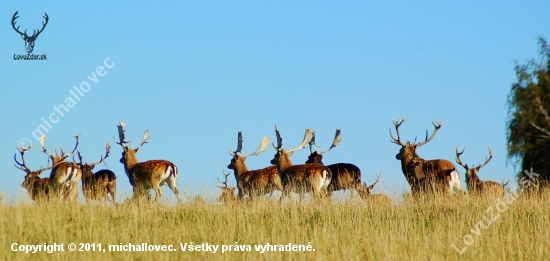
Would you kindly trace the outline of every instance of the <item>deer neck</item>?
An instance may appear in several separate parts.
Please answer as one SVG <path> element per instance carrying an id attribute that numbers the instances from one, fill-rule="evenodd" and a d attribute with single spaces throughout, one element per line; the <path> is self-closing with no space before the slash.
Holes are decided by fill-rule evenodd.
<path id="1" fill-rule="evenodd" d="M 239 157 L 235 163 L 234 166 L 234 171 L 236 179 L 238 180 L 239 177 L 244 173 L 248 171 L 248 169 L 244 161 L 246 159 L 243 157 Z"/>
<path id="2" fill-rule="evenodd" d="M 127 153 L 127 155 L 125 155 L 124 162 L 125 172 L 126 170 L 127 175 L 129 175 L 129 171 L 135 166 L 139 163 L 139 162 L 135 153 L 133 150 L 129 150 L 125 153 Z"/>
<path id="3" fill-rule="evenodd" d="M 289 168 L 293 166 L 293 164 L 290 159 L 289 155 L 285 152 L 282 152 L 284 153 L 279 157 L 277 166 L 280 172 L 285 172 Z"/>
<path id="4" fill-rule="evenodd" d="M 476 173 L 473 172 L 473 170 L 469 169 L 467 171 L 466 179 L 466 183 L 470 185 L 474 185 L 480 182 L 480 180 Z"/>

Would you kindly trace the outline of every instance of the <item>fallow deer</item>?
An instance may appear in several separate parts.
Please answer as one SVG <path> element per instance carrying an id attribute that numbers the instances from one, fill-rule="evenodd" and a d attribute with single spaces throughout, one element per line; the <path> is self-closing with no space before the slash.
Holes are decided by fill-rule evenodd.
<path id="1" fill-rule="evenodd" d="M 50 182 L 50 193 L 54 196 L 67 200 L 76 200 L 78 193 L 78 183 L 82 177 L 82 171 L 76 163 L 72 162 L 64 162 L 65 159 L 73 155 L 78 148 L 80 135 L 75 136 L 76 140 L 76 145 L 72 152 L 67 154 L 60 145 L 60 155 L 57 154 L 57 150 L 53 147 L 53 152 L 49 153 L 44 144 L 47 135 L 42 135 L 40 141 L 42 148 L 42 152 L 49 156 L 53 163 L 53 167 L 51 171 L 49 180 Z"/>
<path id="2" fill-rule="evenodd" d="M 80 153 L 77 149 L 77 151 L 79 162 L 74 161 L 74 156 L 73 161 L 78 164 L 82 172 L 82 190 L 87 202 L 94 200 L 105 202 L 105 200 L 110 200 L 113 205 L 116 206 L 116 175 L 110 170 L 105 169 L 98 171 L 94 174 L 93 169 L 96 165 L 102 164 L 109 155 L 111 145 L 107 142 L 106 149 L 106 153 L 104 157 L 102 155 L 98 162 L 84 162 Z M 107 198 L 109 193 L 111 195 L 111 199 Z"/>
<path id="3" fill-rule="evenodd" d="M 226 181 L 222 182 L 218 177 L 218 181 L 224 185 L 223 187 L 219 186 L 218 187 L 222 190 L 222 194 L 217 198 L 217 202 L 224 203 L 229 203 L 233 202 L 238 199 L 234 194 L 236 187 L 228 187 L 228 183 L 227 185 L 228 180 L 227 179 L 230 174 L 225 172 L 225 169 L 223 169 L 223 173 Z"/>
<path id="4" fill-rule="evenodd" d="M 363 201 L 368 202 L 389 203 L 392 201 L 386 195 L 382 194 L 371 194 L 372 190 L 374 187 L 378 182 L 380 178 L 380 175 L 376 175 L 376 180 L 372 185 L 368 186 L 367 186 L 365 182 L 364 182 L 357 187 L 357 191 L 359 195 L 362 199 Z"/>
<path id="5" fill-rule="evenodd" d="M 354 190 L 357 190 L 360 185 L 361 187 L 361 171 L 357 166 L 349 163 L 337 163 L 326 166 L 330 169 L 332 176 L 330 183 L 327 188 L 327 196 L 331 196 L 334 191 L 349 189 L 350 191 L 350 200 L 352 200 Z M 317 163 L 322 164 L 323 154 L 329 151 L 340 144 L 341 140 L 340 133 L 341 135 L 341 130 L 337 129 L 332 145 L 327 149 L 323 151 L 317 151 L 312 148 L 315 147 L 320 147 L 315 142 L 315 134 L 309 143 L 311 153 L 306 162 L 306 164 L 313 163 Z"/>
<path id="6" fill-rule="evenodd" d="M 416 150 L 420 147 L 430 142 L 442 126 L 443 122 L 437 122 L 431 121 L 435 129 L 429 139 L 427 131 L 425 141 L 418 143 L 402 142 L 400 137 L 399 126 L 408 119 L 407 118 L 395 121 L 393 121 L 398 138 L 394 138 L 390 128 L 391 142 L 401 146 L 400 152 L 396 155 L 396 159 L 401 161 L 402 170 L 410 186 L 413 195 L 424 192 L 440 192 L 444 191 L 451 195 L 454 190 L 463 194 L 464 192 L 461 187 L 459 174 L 452 162 L 443 159 L 427 160 L 422 159 L 416 154 Z"/>
<path id="7" fill-rule="evenodd" d="M 313 196 L 315 197 L 324 196 L 321 194 L 326 193 L 326 189 L 330 183 L 331 179 L 331 173 L 329 168 L 321 164 L 315 163 L 300 165 L 295 165 L 291 162 L 290 157 L 295 151 L 305 148 L 306 144 L 310 141 L 315 133 L 306 128 L 306 131 L 302 143 L 293 149 L 287 150 L 282 148 L 282 139 L 276 125 L 275 130 L 277 138 L 277 147 L 273 146 L 276 151 L 276 153 L 270 163 L 276 166 L 282 183 L 283 189 L 281 201 L 287 196 L 290 196 L 291 200 L 293 199 L 292 194 L 288 194 L 292 191 L 299 194 L 300 203 L 302 201 L 303 193 L 312 192 Z"/>
<path id="8" fill-rule="evenodd" d="M 21 155 L 21 164 L 17 159 L 14 153 L 14 159 L 16 163 L 15 167 L 26 172 L 24 181 L 21 186 L 26 189 L 29 196 L 32 200 L 38 203 L 48 199 L 49 191 L 49 178 L 40 178 L 40 175 L 43 171 L 51 169 L 54 166 L 49 166 L 45 168 L 41 168 L 32 172 L 27 166 L 24 157 L 24 153 L 31 150 L 33 146 L 29 145 L 29 147 L 25 148 L 17 147 Z"/>
<path id="9" fill-rule="evenodd" d="M 249 171 L 246 166 L 245 161 L 247 157 L 261 154 L 269 145 L 270 140 L 267 136 L 263 138 L 258 149 L 250 154 L 244 155 L 239 155 L 242 150 L 242 144 L 243 140 L 242 136 L 242 132 L 238 132 L 238 145 L 236 151 L 229 150 L 229 153 L 232 157 L 230 164 L 226 167 L 233 170 L 237 184 L 238 192 L 238 198 L 241 199 L 246 195 L 252 198 L 256 196 L 262 196 L 271 193 L 275 190 L 282 191 L 282 185 L 276 166 L 271 166 L 261 169 Z"/>
<path id="10" fill-rule="evenodd" d="M 120 142 L 116 142 L 123 148 L 122 156 L 120 162 L 124 164 L 125 171 L 133 188 L 134 195 L 139 195 L 144 193 L 150 189 L 154 189 L 156 193 L 155 202 L 162 196 L 160 186 L 167 184 L 169 188 L 173 191 L 177 198 L 179 204 L 182 204 L 180 194 L 177 185 L 178 170 L 175 164 L 166 160 L 151 160 L 144 162 L 139 162 L 137 158 L 136 153 L 140 150 L 150 137 L 147 129 L 145 132 L 140 145 L 137 149 L 134 149 L 125 145 L 131 141 L 125 141 L 124 127 L 125 123 L 121 122 L 117 124 L 119 138 Z"/>
<path id="11" fill-rule="evenodd" d="M 481 181 L 478 176 L 479 170 L 487 164 L 492 159 L 493 155 L 491 148 L 489 147 L 489 156 L 484 163 L 477 166 L 470 167 L 466 164 L 461 161 L 460 157 L 465 150 L 465 148 L 459 153 L 459 144 L 456 149 L 456 162 L 463 167 L 466 171 L 466 176 L 465 174 L 467 188 L 470 195 L 478 196 L 487 194 L 491 194 L 497 196 L 504 196 L 504 186 L 507 184 L 500 184 L 496 182 L 492 181 Z"/>

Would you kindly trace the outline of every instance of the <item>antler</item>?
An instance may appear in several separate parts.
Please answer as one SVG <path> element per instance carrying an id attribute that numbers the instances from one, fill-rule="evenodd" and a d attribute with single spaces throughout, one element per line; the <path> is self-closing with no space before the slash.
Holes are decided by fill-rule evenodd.
<path id="1" fill-rule="evenodd" d="M 25 159 L 24 158 L 24 154 L 26 151 L 30 151 L 32 147 L 32 145 L 29 145 L 29 147 L 25 148 L 18 147 L 17 149 L 18 149 L 21 155 L 22 163 L 19 163 L 16 158 L 16 154 L 14 154 L 14 159 L 17 164 L 17 165 L 14 164 L 16 168 L 27 172 L 31 172 L 29 168 L 26 165 Z"/>
<path id="2" fill-rule="evenodd" d="M 227 179 L 230 174 L 231 173 L 226 173 L 225 168 L 222 168 L 224 176 L 225 176 L 225 182 L 223 182 L 218 178 L 217 177 L 218 182 L 222 183 L 224 186 L 225 187 L 221 187 L 217 185 L 220 188 L 228 188 L 227 181 L 228 183 Z"/>
<path id="3" fill-rule="evenodd" d="M 125 138 L 125 132 L 124 128 L 126 124 L 125 123 L 123 120 L 122 122 L 118 122 L 117 125 L 118 132 L 119 138 L 119 142 L 115 142 L 124 148 L 127 146 L 123 145 L 130 142 L 131 141 L 126 141 Z"/>
<path id="4" fill-rule="evenodd" d="M 461 155 L 462 155 L 465 150 L 465 146 L 462 151 L 463 152 L 459 152 L 459 148 L 460 144 L 458 144 L 456 150 L 456 162 L 467 170 L 468 170 L 468 168 L 467 164 L 465 164 L 461 161 L 460 156 Z"/>
<path id="5" fill-rule="evenodd" d="M 18 162 L 18 161 L 16 158 L 16 154 L 14 154 L 14 159 L 17 164 L 18 165 L 14 164 L 16 166 L 15 167 L 28 173 L 32 172 L 27 166 L 24 158 L 24 154 L 26 151 L 30 151 L 32 149 L 32 145 L 28 145 L 30 146 L 26 148 L 22 148 L 18 147 L 18 149 L 21 155 L 22 163 Z M 49 166 L 49 159 L 48 162 L 48 166 L 45 168 L 41 168 L 35 171 L 39 173 L 45 170 L 51 169 L 54 166 Z"/>
<path id="6" fill-rule="evenodd" d="M 310 152 L 313 153 L 313 147 L 320 147 L 320 146 L 316 144 L 315 140 L 315 136 L 314 134 L 309 143 Z"/>
<path id="7" fill-rule="evenodd" d="M 322 154 L 323 154 L 329 151 L 333 148 L 339 146 L 341 139 L 340 135 L 341 133 L 341 129 L 336 129 L 336 132 L 335 137 L 331 146 L 326 150 L 317 153 Z"/>
<path id="8" fill-rule="evenodd" d="M 148 129 L 146 129 L 146 130 L 143 137 L 139 147 L 136 149 L 135 150 L 136 154 L 140 148 L 141 149 L 144 144 L 149 142 L 146 141 L 150 138 L 149 132 L 148 134 Z"/>
<path id="9" fill-rule="evenodd" d="M 436 134 L 439 130 L 443 124 L 443 121 L 437 122 L 436 122 L 432 120 L 432 124 L 434 125 L 434 131 L 430 137 L 430 138 L 425 140 L 425 141 L 418 144 L 417 147 L 419 147 L 426 144 L 431 141 Z"/>
<path id="10" fill-rule="evenodd" d="M 277 142 L 277 146 L 276 148 L 273 144 L 273 147 L 277 150 L 282 148 L 282 138 L 279 131 L 276 126 L 275 124 L 275 129 Z"/>
<path id="11" fill-rule="evenodd" d="M 40 143 L 42 147 L 42 152 L 43 152 L 50 157 L 53 157 L 53 155 L 49 153 L 48 153 L 47 149 L 46 149 L 44 144 L 47 137 L 45 134 L 42 134 L 40 138 Z"/>
<path id="12" fill-rule="evenodd" d="M 76 142 L 75 147 L 72 152 L 66 155 L 65 156 L 66 151 L 60 146 L 61 153 L 61 157 L 64 159 L 66 159 L 68 157 L 72 156 L 77 149 L 78 148 L 80 135 L 79 133 L 78 135 L 74 136 L 76 138 Z"/>
<path id="13" fill-rule="evenodd" d="M 20 17 L 16 15 L 18 14 L 18 12 L 18 9 L 14 14 L 12 18 L 12 19 L 11 23 L 14 30 L 18 33 L 23 36 L 24 35 L 26 35 L 26 30 L 25 33 L 23 33 L 18 30 L 20 26 L 19 25 L 16 29 L 15 24 L 16 24 L 15 20 Z"/>
<path id="14" fill-rule="evenodd" d="M 260 145 L 258 149 L 252 153 L 247 155 L 242 156 L 245 157 L 247 157 L 255 155 L 259 155 L 261 153 L 265 151 L 265 150 L 268 146 L 270 142 L 270 138 L 266 136 L 265 135 L 261 141 Z"/>
<path id="15" fill-rule="evenodd" d="M 477 167 L 479 169 L 483 167 L 492 159 L 493 155 L 492 151 L 490 147 L 488 147 L 490 156 L 488 159 L 486 156 L 486 160 L 485 163 L 482 164 Z"/>
<path id="16" fill-rule="evenodd" d="M 242 151 L 242 146 L 243 140 L 242 133 L 240 130 L 238 133 L 238 145 L 236 151 L 231 151 L 233 150 L 229 149 L 229 154 L 233 156 L 237 155 L 237 153 L 241 153 Z"/>
<path id="17" fill-rule="evenodd" d="M 400 139 L 400 135 L 399 128 L 403 122 L 404 122 L 409 119 L 407 118 L 401 118 L 401 122 L 398 117 L 397 121 L 394 121 L 392 118 L 392 121 L 395 127 L 397 135 L 397 139 L 393 137 L 391 130 L 391 128 L 389 129 L 391 140 L 389 140 L 393 143 L 398 144 L 396 145 L 406 146 Z"/>
<path id="18" fill-rule="evenodd" d="M 304 135 L 304 138 L 301 144 L 294 148 L 290 150 L 287 150 L 287 152 L 292 152 L 305 148 L 308 143 L 312 138 L 316 131 L 313 131 L 313 132 L 308 128 L 306 128 L 306 131 Z"/>
<path id="19" fill-rule="evenodd" d="M 375 182 L 371 185 L 367 188 L 369 189 L 372 189 L 378 182 L 379 180 L 381 175 L 375 174 L 376 178 Z"/>
<path id="20" fill-rule="evenodd" d="M 98 165 L 104 162 L 105 160 L 109 155 L 111 146 L 109 142 L 107 142 L 106 147 L 106 153 L 104 157 L 102 156 L 101 155 L 100 161 L 97 162 L 87 163 L 87 165 L 94 166 L 94 165 Z M 80 159 L 81 161 L 83 160 L 81 159 Z M 79 156 L 80 158 L 80 153 Z"/>
<path id="21" fill-rule="evenodd" d="M 43 18 L 45 18 L 45 22 L 43 22 L 43 26 L 42 29 L 41 29 L 36 33 L 35 31 L 37 30 L 33 30 L 33 36 L 31 37 L 38 37 L 38 36 L 45 28 L 49 20 L 49 18 L 46 12 L 44 17 L 43 15 Z"/>

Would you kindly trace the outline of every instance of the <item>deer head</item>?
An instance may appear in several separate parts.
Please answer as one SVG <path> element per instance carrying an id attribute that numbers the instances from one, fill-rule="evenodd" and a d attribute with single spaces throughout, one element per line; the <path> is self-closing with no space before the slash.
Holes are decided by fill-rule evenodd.
<path id="1" fill-rule="evenodd" d="M 471 181 L 469 180 L 475 181 L 479 181 L 478 174 L 479 170 L 487 164 L 492 159 L 493 155 L 492 151 L 490 147 L 488 147 L 489 151 L 489 156 L 484 163 L 477 166 L 472 167 L 472 168 L 468 167 L 468 165 L 463 163 L 460 157 L 463 153 L 465 150 L 465 148 L 463 148 L 462 152 L 459 152 L 459 144 L 456 149 L 456 162 L 463 167 L 466 171 L 466 182 Z"/>
<path id="2" fill-rule="evenodd" d="M 60 145 L 60 150 L 61 154 L 58 154 L 56 149 L 54 147 L 53 149 L 53 153 L 49 153 L 44 144 L 46 139 L 46 135 L 42 134 L 40 139 L 40 143 L 42 147 L 42 152 L 49 156 L 53 163 L 53 166 L 55 166 L 62 162 L 68 157 L 72 156 L 77 149 L 78 148 L 80 135 L 74 136 L 76 138 L 76 142 L 75 147 L 71 153 L 67 154 L 65 150 Z"/>
<path id="3" fill-rule="evenodd" d="M 315 142 L 315 135 L 313 135 L 313 136 L 309 143 L 310 151 L 311 153 L 306 162 L 307 163 L 318 163 L 322 164 L 323 154 L 340 145 L 341 139 L 340 135 L 341 133 L 341 129 L 336 129 L 336 133 L 333 142 L 329 148 L 323 151 L 318 151 L 313 148 L 315 147 L 319 147 Z"/>
<path id="4" fill-rule="evenodd" d="M 234 190 L 235 192 L 236 187 L 228 187 L 228 183 L 227 185 L 228 180 L 227 179 L 230 174 L 231 173 L 226 173 L 225 169 L 223 169 L 223 173 L 225 178 L 225 180 L 223 183 L 218 177 L 218 182 L 219 182 L 225 186 L 222 186 L 224 187 L 216 185 L 221 189 L 222 189 L 222 193 L 217 199 L 218 202 L 227 202 L 235 199 Z"/>
<path id="5" fill-rule="evenodd" d="M 371 195 L 372 190 L 379 180 L 381 175 L 376 174 L 376 178 L 375 182 L 371 185 L 369 186 L 368 187 L 364 181 L 359 188 L 357 190 L 361 198 L 366 198 Z"/>
<path id="6" fill-rule="evenodd" d="M 15 162 L 16 162 L 15 167 L 26 172 L 25 179 L 21 186 L 24 188 L 31 188 L 36 181 L 40 179 L 40 175 L 44 170 L 48 170 L 52 168 L 54 166 L 49 166 L 45 168 L 41 168 L 37 170 L 33 171 L 28 168 L 25 161 L 24 154 L 27 151 L 29 151 L 33 148 L 30 144 L 29 147 L 25 148 L 18 147 L 17 149 L 18 149 L 21 155 L 21 163 L 17 160 L 16 155 L 17 154 L 14 154 L 14 158 Z"/>
<path id="7" fill-rule="evenodd" d="M 39 30 L 33 30 L 33 34 L 30 36 L 27 35 L 27 29 L 23 32 L 19 31 L 20 26 L 14 27 L 16 26 L 16 22 L 15 20 L 20 16 L 16 16 L 18 15 L 18 11 L 16 11 L 13 16 L 12 19 L 11 23 L 14 30 L 21 35 L 22 38 L 25 42 L 25 46 L 28 53 L 32 53 L 33 49 L 34 49 L 35 41 L 40 34 L 45 28 L 48 22 L 49 18 L 47 14 L 45 12 L 45 16 L 42 17 L 45 18 L 45 22 L 43 22 L 43 27 Z"/>
<path id="8" fill-rule="evenodd" d="M 416 154 L 416 149 L 430 142 L 439 130 L 443 124 L 443 121 L 438 122 L 432 121 L 433 126 L 434 124 L 434 131 L 428 139 L 428 131 L 426 131 L 426 137 L 425 141 L 419 143 L 413 142 L 412 144 L 409 142 L 403 143 L 400 136 L 399 127 L 409 118 L 403 118 L 403 119 L 395 121 L 392 120 L 396 130 L 397 138 L 394 137 L 390 128 L 390 132 L 391 142 L 393 143 L 402 146 L 398 154 L 396 154 L 396 159 L 399 160 L 406 161 L 404 162 L 414 161 L 415 158 L 420 158 Z"/>
<path id="9" fill-rule="evenodd" d="M 241 152 L 242 154 L 242 145 L 243 141 L 242 132 L 238 132 L 238 142 L 237 149 L 234 151 L 230 149 L 229 148 L 229 153 L 232 157 L 232 159 L 230 163 L 227 167 L 234 170 L 235 171 L 238 169 L 246 169 L 245 161 L 247 157 L 253 156 L 254 155 L 258 155 L 265 151 L 265 150 L 268 146 L 270 141 L 270 138 L 266 136 L 263 137 L 260 144 L 259 148 L 255 151 L 249 154 L 244 155 L 240 155 Z"/>
<path id="10" fill-rule="evenodd" d="M 316 131 L 311 131 L 308 127 L 306 129 L 302 143 L 293 149 L 289 150 L 282 148 L 282 139 L 279 131 L 275 125 L 275 130 L 277 138 L 277 146 L 273 145 L 274 149 L 278 152 L 275 155 L 273 160 L 271 160 L 271 164 L 278 166 L 288 165 L 292 165 L 289 157 L 296 151 L 305 148 L 308 143 L 313 137 Z"/>
<path id="11" fill-rule="evenodd" d="M 145 132 L 141 141 L 140 146 L 136 149 L 131 148 L 131 141 L 126 141 L 125 138 L 124 130 L 125 122 L 118 122 L 117 125 L 119 138 L 119 142 L 115 142 L 118 144 L 123 148 L 122 156 L 120 160 L 121 163 L 127 163 L 130 165 L 134 165 L 138 163 L 137 156 L 136 158 L 136 153 L 142 148 L 144 144 L 148 143 L 148 139 L 151 137 L 148 132 L 148 128 Z M 130 147 L 127 146 L 128 143 L 130 143 Z"/>
<path id="12" fill-rule="evenodd" d="M 101 156 L 100 160 L 98 162 L 94 162 L 88 163 L 89 162 L 84 162 L 81 155 L 79 151 L 77 149 L 77 154 L 80 162 L 76 162 L 73 155 L 73 162 L 74 162 L 79 165 L 82 171 L 82 179 L 84 179 L 89 176 L 93 175 L 92 169 L 96 166 L 94 165 L 98 165 L 102 164 L 109 155 L 111 146 L 109 142 L 107 142 L 106 147 L 106 152 L 105 156 Z"/>

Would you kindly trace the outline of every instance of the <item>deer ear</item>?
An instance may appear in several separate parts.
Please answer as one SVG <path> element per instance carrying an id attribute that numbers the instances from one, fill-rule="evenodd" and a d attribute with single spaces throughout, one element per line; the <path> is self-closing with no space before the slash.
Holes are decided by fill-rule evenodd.
<path id="1" fill-rule="evenodd" d="M 289 152 L 288 155 L 289 157 L 293 155 L 294 152 L 292 151 L 293 152 Z"/>

